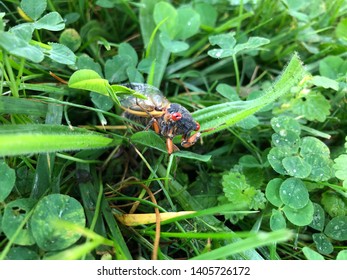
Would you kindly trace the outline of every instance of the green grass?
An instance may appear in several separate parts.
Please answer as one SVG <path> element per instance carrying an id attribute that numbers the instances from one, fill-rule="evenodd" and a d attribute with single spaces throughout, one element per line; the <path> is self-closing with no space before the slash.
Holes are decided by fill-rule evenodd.
<path id="1" fill-rule="evenodd" d="M 233 6 L 227 1 L 180 1 L 171 2 L 150 0 L 134 1 L 77 1 L 14 0 L 0 2 L 0 92 L 0 259 L 250 259 L 289 260 L 322 259 L 346 259 L 347 221 L 346 81 L 347 63 L 345 59 L 347 2 L 343 0 L 279 1 L 241 1 Z M 202 137 L 193 147 L 168 155 L 164 138 L 151 131 L 134 131 L 129 125 L 137 122 L 124 119 L 119 101 L 126 94 L 140 94 L 119 85 L 129 82 L 150 84 L 160 89 L 169 101 L 185 106 L 201 125 Z M 160 213 L 173 214 L 160 224 Z M 180 147 L 180 135 L 173 140 Z"/>

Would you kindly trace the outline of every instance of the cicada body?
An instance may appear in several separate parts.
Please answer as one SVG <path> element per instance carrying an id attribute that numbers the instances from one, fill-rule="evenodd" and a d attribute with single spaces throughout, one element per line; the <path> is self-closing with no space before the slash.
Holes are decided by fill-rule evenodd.
<path id="1" fill-rule="evenodd" d="M 176 149 L 179 149 L 173 144 L 172 139 L 177 135 L 182 135 L 181 145 L 185 148 L 190 147 L 196 143 L 200 137 L 200 125 L 192 117 L 189 111 L 181 105 L 176 103 L 170 103 L 157 88 L 146 84 L 136 83 L 132 83 L 123 85 L 134 90 L 135 90 L 145 96 L 148 99 L 141 99 L 131 95 L 121 100 L 121 104 L 124 110 L 124 117 L 125 117 L 142 125 L 147 129 L 152 128 L 157 133 L 166 138 L 166 144 L 169 155 Z M 196 131 L 196 133 L 191 136 L 192 131 Z"/>

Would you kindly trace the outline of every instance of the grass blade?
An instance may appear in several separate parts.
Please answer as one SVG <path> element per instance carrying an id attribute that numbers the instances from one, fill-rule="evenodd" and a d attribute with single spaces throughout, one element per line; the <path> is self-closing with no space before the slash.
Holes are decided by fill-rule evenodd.
<path id="1" fill-rule="evenodd" d="M 10 156 L 34 153 L 41 153 L 71 150 L 103 148 L 119 145 L 122 141 L 122 136 L 114 136 L 113 139 L 99 133 L 89 131 L 85 129 L 75 128 L 72 131 L 69 127 L 58 125 L 2 125 L 0 132 L 0 156 Z"/>

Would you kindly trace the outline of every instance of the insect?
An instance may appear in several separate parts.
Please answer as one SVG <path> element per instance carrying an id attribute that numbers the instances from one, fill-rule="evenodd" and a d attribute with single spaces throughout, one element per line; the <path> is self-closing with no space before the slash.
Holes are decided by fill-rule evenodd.
<path id="1" fill-rule="evenodd" d="M 124 84 L 124 86 L 132 89 L 144 95 L 148 99 L 141 99 L 132 95 L 122 99 L 121 104 L 124 110 L 124 117 L 143 125 L 147 131 L 147 129 L 152 128 L 156 133 L 161 135 L 166 138 L 166 145 L 168 153 L 170 154 L 179 149 L 173 144 L 173 138 L 177 135 L 182 135 L 181 146 L 185 148 L 189 148 L 197 142 L 201 136 L 199 123 L 195 121 L 187 109 L 181 105 L 176 103 L 171 103 L 165 98 L 160 90 L 150 85 L 139 83 L 132 83 L 130 84 Z M 192 131 L 196 131 L 197 132 L 191 136 Z"/>

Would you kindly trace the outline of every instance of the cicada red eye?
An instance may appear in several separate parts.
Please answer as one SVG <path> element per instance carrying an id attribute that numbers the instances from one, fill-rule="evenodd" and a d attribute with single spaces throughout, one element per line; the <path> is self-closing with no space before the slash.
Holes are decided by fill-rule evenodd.
<path id="1" fill-rule="evenodd" d="M 200 129 L 200 125 L 197 121 L 196 124 L 196 129 L 194 130 L 199 131 Z"/>
<path id="2" fill-rule="evenodd" d="M 177 121 L 181 119 L 182 119 L 182 114 L 178 112 L 173 113 L 171 114 L 171 118 L 173 121 Z"/>

